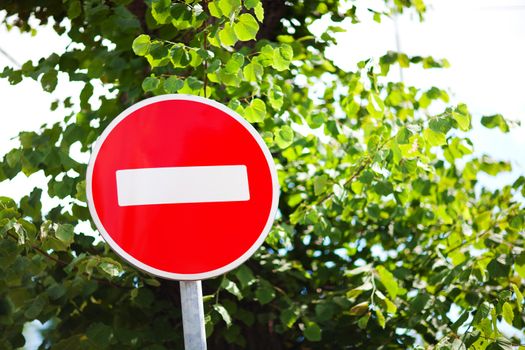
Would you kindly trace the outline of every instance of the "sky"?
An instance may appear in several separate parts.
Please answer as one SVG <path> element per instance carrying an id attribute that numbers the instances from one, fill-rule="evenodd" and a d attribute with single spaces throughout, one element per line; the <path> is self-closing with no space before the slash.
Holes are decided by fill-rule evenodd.
<path id="1" fill-rule="evenodd" d="M 437 0 L 429 2 L 429 9 L 422 24 L 414 14 L 407 13 L 397 17 L 396 21 L 386 18 L 380 24 L 373 21 L 367 11 L 361 12 L 362 23 L 353 24 L 346 20 L 342 25 L 348 31 L 337 34 L 338 44 L 328 49 L 328 55 L 341 67 L 354 71 L 356 62 L 371 57 L 379 57 L 389 50 L 397 51 L 397 47 L 409 55 L 430 55 L 436 58 L 447 58 L 452 67 L 442 70 L 404 69 L 403 76 L 405 83 L 423 88 L 434 86 L 447 89 L 452 97 L 453 103 L 462 102 L 467 104 L 473 116 L 474 130 L 469 134 L 477 154 L 487 154 L 497 159 L 510 161 L 514 171 L 494 177 L 482 175 L 480 179 L 484 186 L 493 189 L 508 183 L 525 173 L 525 0 Z M 63 111 L 50 112 L 49 106 L 57 97 L 62 98 L 80 91 L 81 86 L 69 82 L 60 76 L 57 90 L 51 94 L 42 91 L 39 83 L 28 79 L 13 87 L 4 79 L 0 79 L 0 103 L 4 123 L 0 129 L 0 157 L 18 144 L 14 139 L 20 131 L 37 130 L 44 123 L 52 123 L 62 119 Z M 49 27 L 39 28 L 35 37 L 14 30 L 7 32 L 5 28 L 0 28 L 0 48 L 21 64 L 31 59 L 35 61 L 54 52 L 63 52 L 70 41 L 65 37 L 60 37 Z M 0 195 L 19 199 L 35 186 L 45 188 L 46 179 L 40 171 L 28 178 L 21 174 L 13 180 L 0 183 Z M 523 125 L 506 134 L 482 127 L 479 122 L 481 116 L 501 113 L 507 118 L 521 121 Z M 383 3 L 378 0 L 357 1 L 380 10 Z M 58 201 L 43 195 L 44 209 L 56 205 Z M 0 67 L 14 64 L 0 53 Z M 77 160 L 86 162 L 89 155 L 76 152 L 74 156 Z M 320 23 L 316 29 L 321 31 L 324 24 Z M 87 224 L 77 229 L 88 230 Z M 393 79 L 399 79 L 399 75 L 394 73 Z"/>

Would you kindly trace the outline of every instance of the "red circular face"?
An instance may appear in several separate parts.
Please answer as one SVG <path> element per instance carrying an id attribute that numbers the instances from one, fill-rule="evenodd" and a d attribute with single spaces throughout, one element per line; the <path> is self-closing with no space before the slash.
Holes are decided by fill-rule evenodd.
<path id="1" fill-rule="evenodd" d="M 88 167 L 87 190 L 89 209 L 98 228 L 104 238 L 121 257 L 141 269 L 164 278 L 190 280 L 213 277 L 236 267 L 246 260 L 263 242 L 270 229 L 277 209 L 278 187 L 274 164 L 270 152 L 253 127 L 234 112 L 219 103 L 199 97 L 182 95 L 165 95 L 143 101 L 127 109 L 106 128 L 96 145 Z"/>

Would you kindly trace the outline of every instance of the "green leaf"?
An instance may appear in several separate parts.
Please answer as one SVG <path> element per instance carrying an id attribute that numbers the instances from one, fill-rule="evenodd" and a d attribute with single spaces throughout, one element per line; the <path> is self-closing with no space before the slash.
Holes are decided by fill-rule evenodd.
<path id="1" fill-rule="evenodd" d="M 79 0 L 73 0 L 69 2 L 67 13 L 68 18 L 72 20 L 80 16 L 82 12 L 82 6 Z"/>
<path id="2" fill-rule="evenodd" d="M 385 108 L 384 103 L 380 97 L 375 93 L 370 93 L 368 97 L 368 103 L 366 107 L 367 110 L 372 117 L 378 119 L 382 117 L 384 113 Z"/>
<path id="3" fill-rule="evenodd" d="M 485 156 L 480 160 L 482 160 L 480 166 L 480 170 L 485 172 L 490 175 L 494 176 L 500 173 L 500 172 L 511 171 L 512 169 L 510 163 L 502 161 L 495 161 Z"/>
<path id="4" fill-rule="evenodd" d="M 58 79 L 57 81 L 57 76 L 58 72 L 54 69 L 49 71 L 42 75 L 41 80 L 41 84 L 44 91 L 49 92 L 53 92 L 55 89 L 57 85 Z"/>
<path id="5" fill-rule="evenodd" d="M 236 277 L 239 281 L 243 289 L 253 284 L 256 280 L 252 272 L 247 266 L 243 265 L 242 265 L 236 269 L 234 273 Z"/>
<path id="6" fill-rule="evenodd" d="M 181 46 L 177 45 L 175 45 L 170 49 L 169 54 L 170 61 L 175 68 L 183 67 L 187 67 L 190 64 L 191 60 L 191 56 L 185 48 Z"/>
<path id="7" fill-rule="evenodd" d="M 498 114 L 490 116 L 485 116 L 481 118 L 481 124 L 490 129 L 498 127 L 500 130 L 506 133 L 509 132 L 509 127 L 506 121 L 502 115 L 501 114 Z"/>
<path id="8" fill-rule="evenodd" d="M 160 81 L 158 78 L 154 77 L 149 77 L 145 78 L 142 84 L 142 87 L 145 92 L 150 92 L 155 90 L 159 87 L 160 83 Z"/>
<path id="9" fill-rule="evenodd" d="M 502 315 L 505 321 L 511 326 L 514 318 L 514 314 L 512 306 L 507 302 L 505 302 L 502 307 Z"/>
<path id="10" fill-rule="evenodd" d="M 492 216 L 491 211 L 485 211 L 481 213 L 479 213 L 475 218 L 475 222 L 479 233 L 486 230 L 490 227 L 491 223 L 491 218 Z"/>
<path id="11" fill-rule="evenodd" d="M 218 2 L 218 6 L 222 13 L 225 17 L 230 17 L 236 10 L 240 9 L 241 5 L 241 1 L 239 0 L 219 0 Z"/>
<path id="12" fill-rule="evenodd" d="M 379 136 L 374 134 L 370 136 L 367 142 L 367 149 L 370 154 L 373 154 L 377 152 L 380 142 L 381 141 Z"/>
<path id="13" fill-rule="evenodd" d="M 308 322 L 303 332 L 304 336 L 308 341 L 315 342 L 321 341 L 322 337 L 321 336 L 321 330 L 317 323 L 313 322 Z"/>
<path id="14" fill-rule="evenodd" d="M 92 97 L 93 93 L 93 87 L 91 83 L 86 83 L 83 88 L 80 95 L 80 103 L 81 109 L 85 109 L 86 110 L 90 109 L 89 100 Z"/>
<path id="15" fill-rule="evenodd" d="M 158 279 L 154 278 L 148 278 L 144 280 L 145 283 L 150 286 L 157 287 L 161 286 L 161 284 Z"/>
<path id="16" fill-rule="evenodd" d="M 179 90 L 184 86 L 184 81 L 175 76 L 170 76 L 170 77 L 165 80 L 164 79 L 163 86 L 164 90 L 168 93 L 175 93 Z"/>
<path id="17" fill-rule="evenodd" d="M 370 318 L 370 312 L 368 312 L 368 313 L 361 317 L 359 319 L 357 323 L 358 327 L 361 329 L 366 329 L 368 322 Z"/>
<path id="18" fill-rule="evenodd" d="M 121 273 L 122 267 L 118 262 L 108 257 L 104 257 L 100 263 L 99 264 L 100 269 L 112 277 L 118 276 Z"/>
<path id="19" fill-rule="evenodd" d="M 452 116 L 453 118 L 457 123 L 459 127 L 462 131 L 467 131 L 471 128 L 470 124 L 471 122 L 470 117 L 471 116 L 467 114 L 467 115 L 456 112 L 452 112 Z"/>
<path id="20" fill-rule="evenodd" d="M 280 317 L 281 322 L 288 328 L 290 328 L 294 325 L 298 318 L 299 314 L 298 309 L 294 308 L 291 307 L 281 312 Z"/>
<path id="21" fill-rule="evenodd" d="M 245 325 L 250 327 L 253 326 L 253 325 L 255 321 L 255 317 L 254 313 L 241 308 L 237 310 L 236 314 L 236 318 L 243 322 Z"/>
<path id="22" fill-rule="evenodd" d="M 420 291 L 415 298 L 411 301 L 410 306 L 410 310 L 409 310 L 411 314 L 419 314 L 424 310 L 427 305 L 428 301 L 430 300 L 430 296 L 425 292 L 424 291 Z"/>
<path id="23" fill-rule="evenodd" d="M 391 183 L 387 181 L 378 181 L 373 187 L 376 193 L 380 194 L 378 195 L 386 196 L 392 193 L 393 193 L 393 187 Z"/>
<path id="24" fill-rule="evenodd" d="M 499 350 L 512 350 L 515 348 L 514 347 L 511 341 L 504 337 L 499 337 L 494 344 L 495 345 L 494 349 Z M 488 346 L 487 350 L 490 348 Z"/>
<path id="25" fill-rule="evenodd" d="M 380 327 L 384 329 L 386 325 L 386 320 L 381 310 L 377 309 L 375 311 L 378 323 L 380 326 Z"/>
<path id="26" fill-rule="evenodd" d="M 135 38 L 132 45 L 132 48 L 135 54 L 139 56 L 144 56 L 149 53 L 149 50 L 151 45 L 150 36 L 145 34 L 142 34 Z"/>
<path id="27" fill-rule="evenodd" d="M 197 16 L 197 18 L 193 17 L 196 15 L 195 8 L 191 8 L 186 4 L 174 2 L 170 6 L 171 23 L 177 30 L 183 30 L 193 28 L 197 28 L 203 23 L 204 19 L 202 16 Z"/>
<path id="28" fill-rule="evenodd" d="M 226 278 L 224 278 L 221 283 L 221 287 L 228 291 L 229 292 L 233 295 L 237 297 L 238 300 L 242 300 L 243 298 L 243 296 L 241 292 L 237 286 L 234 282 Z"/>
<path id="29" fill-rule="evenodd" d="M 232 86 L 237 87 L 240 85 L 242 77 L 239 70 L 235 73 L 228 73 L 225 68 L 221 69 L 220 69 L 217 75 L 218 81 L 227 86 Z"/>
<path id="30" fill-rule="evenodd" d="M 326 121 L 327 117 L 325 113 L 317 113 L 313 113 L 308 115 L 307 118 L 307 122 L 309 127 L 313 129 L 315 129 L 321 127 Z"/>
<path id="31" fill-rule="evenodd" d="M 26 149 L 31 149 L 32 147 L 33 141 L 33 137 L 35 134 L 31 132 L 21 132 L 19 135 L 20 142 L 23 148 Z"/>
<path id="32" fill-rule="evenodd" d="M 452 324 L 451 328 L 456 332 L 458 331 L 459 327 L 461 327 L 468 319 L 470 314 L 467 310 L 460 315 L 460 317 Z"/>
<path id="33" fill-rule="evenodd" d="M 470 332 L 466 333 L 464 339 L 464 343 L 468 350 L 480 337 L 482 333 L 478 330 L 473 330 Z"/>
<path id="34" fill-rule="evenodd" d="M 269 303 L 271 301 L 275 298 L 275 291 L 273 287 L 268 283 L 264 281 L 261 281 L 261 282 L 255 293 L 255 295 L 260 304 L 264 305 L 265 304 Z"/>
<path id="35" fill-rule="evenodd" d="M 170 13 L 171 7 L 171 1 L 169 0 L 153 0 L 151 3 L 151 13 L 154 19 L 160 24 L 164 24 L 168 23 L 171 19 Z"/>
<path id="36" fill-rule="evenodd" d="M 446 144 L 446 138 L 445 134 L 438 132 L 435 131 L 429 128 L 428 128 L 424 130 L 423 135 L 426 140 L 432 146 L 440 146 Z"/>
<path id="37" fill-rule="evenodd" d="M 68 224 L 60 224 L 62 225 L 58 225 L 58 226 L 55 233 L 56 238 L 68 245 L 72 243 L 74 239 L 74 228 L 72 225 Z"/>
<path id="38" fill-rule="evenodd" d="M 211 16 L 218 18 L 222 17 L 222 13 L 218 5 L 218 2 L 216 1 L 212 1 L 208 3 L 208 9 L 210 13 Z"/>
<path id="39" fill-rule="evenodd" d="M 410 136 L 413 134 L 405 127 L 403 127 L 399 129 L 399 130 L 396 137 L 396 140 L 398 144 L 408 144 L 410 141 Z"/>
<path id="40" fill-rule="evenodd" d="M 254 82 L 258 83 L 262 78 L 264 71 L 264 69 L 262 65 L 256 62 L 251 62 L 244 67 L 243 72 L 245 79 L 250 82 Z"/>
<path id="41" fill-rule="evenodd" d="M 274 59 L 275 51 L 271 45 L 270 44 L 266 44 L 261 48 L 258 56 L 257 57 L 257 61 L 266 67 L 275 65 L 274 64 Z"/>
<path id="42" fill-rule="evenodd" d="M 239 53 L 234 53 L 227 62 L 224 69 L 228 73 L 237 73 L 243 65 L 244 63 L 244 55 L 243 55 Z"/>
<path id="43" fill-rule="evenodd" d="M 279 71 L 283 71 L 288 69 L 291 62 L 293 58 L 293 50 L 291 46 L 287 44 L 282 44 L 277 48 L 273 49 L 273 54 L 271 58 L 271 63 L 272 67 Z M 266 54 L 262 51 L 261 52 L 262 54 Z M 267 47 L 265 46 L 263 49 Z"/>
<path id="44" fill-rule="evenodd" d="M 41 296 L 37 296 L 33 301 L 32 299 L 30 306 L 25 310 L 24 315 L 27 319 L 31 320 L 35 319 L 39 316 L 43 309 L 46 304 L 46 299 L 42 296 L 44 295 L 39 295 Z"/>
<path id="45" fill-rule="evenodd" d="M 222 28 L 219 32 L 219 38 L 221 43 L 225 46 L 234 46 L 237 41 L 238 40 L 235 32 L 233 27 L 229 24 L 226 24 L 223 29 Z"/>
<path id="46" fill-rule="evenodd" d="M 376 268 L 379 278 L 381 282 L 385 287 L 389 295 L 394 299 L 398 296 L 399 287 L 392 273 L 384 268 L 383 266 L 377 266 Z"/>
<path id="47" fill-rule="evenodd" d="M 97 345 L 104 348 L 110 345 L 110 342 L 113 335 L 112 332 L 112 328 L 102 323 L 99 322 L 91 324 L 87 329 L 86 332 L 87 337 Z"/>
<path id="48" fill-rule="evenodd" d="M 245 109 L 245 117 L 249 122 L 253 123 L 257 122 L 261 122 L 265 119 L 266 115 L 266 106 L 264 102 L 260 99 L 256 98 L 251 101 L 251 102 L 249 106 Z"/>
<path id="49" fill-rule="evenodd" d="M 150 48 L 149 53 L 145 56 L 149 63 L 152 68 L 166 66 L 170 61 L 170 51 L 163 43 L 157 42 L 152 42 Z"/>
<path id="50" fill-rule="evenodd" d="M 190 58 L 191 56 L 190 65 L 192 67 L 199 67 L 202 65 L 203 59 L 196 50 L 189 50 Z"/>
<path id="51" fill-rule="evenodd" d="M 369 302 L 365 301 L 366 302 L 362 302 L 355 305 L 350 309 L 350 315 L 355 316 L 360 316 L 368 312 L 369 308 Z"/>
<path id="52" fill-rule="evenodd" d="M 279 86 L 275 86 L 269 90 L 268 95 L 269 100 L 270 104 L 274 110 L 279 111 L 283 105 L 284 101 L 284 95 L 281 88 Z"/>
<path id="53" fill-rule="evenodd" d="M 13 168 L 20 163 L 22 157 L 22 153 L 21 150 L 17 149 L 14 149 L 5 155 L 5 159 L 9 167 Z"/>
<path id="54" fill-rule="evenodd" d="M 478 324 L 485 319 L 486 319 L 490 312 L 490 306 L 487 302 L 483 302 L 476 310 L 472 323 L 473 325 L 477 325 Z"/>
<path id="55" fill-rule="evenodd" d="M 314 194 L 317 196 L 323 193 L 327 188 L 328 180 L 328 176 L 324 174 L 323 175 L 314 177 L 313 181 L 314 189 Z"/>
<path id="56" fill-rule="evenodd" d="M 445 118 L 441 117 L 439 118 L 435 118 L 430 120 L 429 124 L 429 128 L 437 133 L 441 133 L 445 135 L 447 134 L 450 129 L 451 129 L 452 125 L 449 119 L 450 118 Z"/>
<path id="57" fill-rule="evenodd" d="M 491 278 L 506 278 L 508 275 L 510 271 L 510 266 L 508 266 L 502 256 L 498 258 L 492 259 L 487 266 L 487 270 Z"/>
<path id="58" fill-rule="evenodd" d="M 239 16 L 238 20 L 233 26 L 235 34 L 239 40 L 244 41 L 254 40 L 259 29 L 259 25 L 255 19 L 251 14 L 246 13 Z"/>
<path id="59" fill-rule="evenodd" d="M 285 125 L 280 128 L 274 133 L 275 139 L 276 144 L 282 149 L 286 148 L 292 144 L 294 139 L 294 133 L 291 127 L 287 125 Z"/>
<path id="60" fill-rule="evenodd" d="M 263 6 L 261 2 L 259 2 L 256 6 L 254 10 L 256 17 L 261 23 L 264 21 L 264 10 Z"/>
<path id="61" fill-rule="evenodd" d="M 229 327 L 232 325 L 232 321 L 231 317 L 225 307 L 220 304 L 214 304 L 213 307 L 213 309 L 219 313 L 226 324 L 228 328 Z"/>
<path id="62" fill-rule="evenodd" d="M 398 61 L 399 65 L 403 68 L 408 68 L 410 65 L 410 61 L 407 55 L 405 54 L 398 54 Z"/>
<path id="63" fill-rule="evenodd" d="M 522 229 L 525 229 L 525 214 L 522 216 L 520 216 L 520 215 L 512 217 L 510 221 L 510 227 L 518 231 Z"/>
<path id="64" fill-rule="evenodd" d="M 187 78 L 185 82 L 190 89 L 194 91 L 198 91 L 203 88 L 204 84 L 201 80 L 200 80 L 195 77 L 191 76 Z"/>
<path id="65" fill-rule="evenodd" d="M 387 312 L 390 314 L 395 314 L 397 311 L 397 307 L 390 299 L 386 298 L 385 297 L 384 301 L 386 305 Z"/>
<path id="66" fill-rule="evenodd" d="M 511 285 L 515 294 L 516 298 L 516 301 L 518 308 L 519 311 L 522 312 L 522 304 L 524 299 L 522 294 L 517 286 L 513 283 Z"/>
<path id="67" fill-rule="evenodd" d="M 67 290 L 62 284 L 55 283 L 50 286 L 46 291 L 51 300 L 56 300 L 60 298 L 66 294 Z"/>
<path id="68" fill-rule="evenodd" d="M 244 5 L 247 9 L 251 9 L 257 6 L 260 2 L 260 0 L 244 0 Z"/>
<path id="69" fill-rule="evenodd" d="M 221 61 L 218 59 L 213 59 L 209 64 L 207 70 L 208 73 L 212 73 L 217 71 L 220 67 L 221 65 Z"/>

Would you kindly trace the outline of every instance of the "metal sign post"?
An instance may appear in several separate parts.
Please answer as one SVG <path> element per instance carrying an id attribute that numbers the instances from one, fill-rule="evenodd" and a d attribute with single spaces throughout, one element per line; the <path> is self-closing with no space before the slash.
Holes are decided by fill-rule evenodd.
<path id="1" fill-rule="evenodd" d="M 180 281 L 180 288 L 182 312 L 185 350 L 207 350 L 204 322 L 204 318 L 202 292 L 202 285 L 200 280 L 195 281 Z"/>

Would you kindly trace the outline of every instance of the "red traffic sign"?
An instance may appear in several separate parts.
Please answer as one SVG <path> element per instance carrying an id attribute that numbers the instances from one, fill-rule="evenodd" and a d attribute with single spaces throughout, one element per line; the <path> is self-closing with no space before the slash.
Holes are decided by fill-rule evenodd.
<path id="1" fill-rule="evenodd" d="M 274 162 L 266 145 L 255 129 L 238 114 L 222 104 L 201 97 L 185 95 L 164 95 L 147 99 L 128 108 L 109 124 L 95 144 L 88 167 L 86 183 L 88 206 L 95 224 L 103 237 L 117 254 L 136 267 L 159 277 L 180 280 L 197 280 L 217 276 L 240 265 L 260 247 L 270 230 L 277 211 L 279 188 Z"/>

